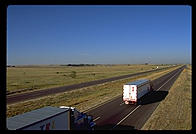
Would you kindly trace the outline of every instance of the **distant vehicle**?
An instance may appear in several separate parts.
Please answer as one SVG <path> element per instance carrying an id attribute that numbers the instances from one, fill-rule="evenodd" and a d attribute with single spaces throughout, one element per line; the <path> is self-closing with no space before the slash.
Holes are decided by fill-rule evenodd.
<path id="1" fill-rule="evenodd" d="M 84 113 L 78 111 L 75 109 L 76 108 L 63 106 L 59 107 L 53 107 L 50 106 L 46 107 L 35 110 L 19 115 L 14 116 L 7 119 L 7 129 L 10 130 L 93 130 L 95 125 L 95 124 L 92 117 L 87 115 Z"/>
<path id="2" fill-rule="evenodd" d="M 152 87 L 152 82 L 150 80 L 146 79 L 142 79 L 140 80 L 128 83 L 124 85 L 123 86 L 123 100 L 125 103 L 126 104 L 138 104 L 139 99 L 143 96 L 154 89 Z"/>

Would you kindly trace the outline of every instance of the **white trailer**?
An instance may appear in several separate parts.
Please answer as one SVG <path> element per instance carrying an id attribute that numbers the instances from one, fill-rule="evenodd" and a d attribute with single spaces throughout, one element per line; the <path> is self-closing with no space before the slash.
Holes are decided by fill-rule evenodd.
<path id="1" fill-rule="evenodd" d="M 125 103 L 126 104 L 137 104 L 139 99 L 143 96 L 149 92 L 153 90 L 152 85 L 150 80 L 146 79 L 142 79 L 140 80 L 128 83 L 124 85 L 123 86 L 123 100 Z"/>
<path id="2" fill-rule="evenodd" d="M 87 129 L 93 129 L 93 128 L 95 124 L 93 121 L 92 117 L 78 111 L 74 108 L 70 107 L 63 107 L 57 108 L 59 107 L 53 107 L 50 106 L 46 107 L 35 110 L 19 115 L 14 116 L 7 119 L 7 129 L 10 130 L 68 130 Z"/>

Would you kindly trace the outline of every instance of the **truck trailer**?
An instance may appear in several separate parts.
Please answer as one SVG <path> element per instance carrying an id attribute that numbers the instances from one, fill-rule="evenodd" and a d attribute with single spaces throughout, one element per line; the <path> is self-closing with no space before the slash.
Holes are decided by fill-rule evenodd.
<path id="1" fill-rule="evenodd" d="M 152 82 L 150 80 L 146 79 L 140 79 L 142 80 L 133 81 L 135 82 L 130 82 L 124 85 L 123 86 L 123 100 L 125 103 L 126 104 L 135 104 L 137 105 L 142 96 L 143 96 L 154 89 L 152 87 Z"/>
<path id="2" fill-rule="evenodd" d="M 81 112 L 80 112 L 73 107 L 68 107 L 64 106 L 58 107 L 46 106 L 48 107 L 45 107 L 35 110 L 19 115 L 17 115 L 13 117 L 7 118 L 7 129 L 10 130 L 93 130 L 95 125 L 92 116 L 86 115 L 85 113 Z"/>

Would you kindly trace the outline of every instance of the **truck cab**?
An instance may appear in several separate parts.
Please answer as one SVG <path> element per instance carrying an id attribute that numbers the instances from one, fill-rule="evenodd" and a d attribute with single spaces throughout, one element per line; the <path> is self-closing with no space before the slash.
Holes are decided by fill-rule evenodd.
<path id="1" fill-rule="evenodd" d="M 72 107 L 66 107 L 62 106 L 59 108 L 70 108 L 70 113 L 71 125 L 71 129 L 74 130 L 93 130 L 95 125 L 96 125 L 93 121 L 93 120 L 92 116 L 90 116 L 82 112 L 79 112 L 76 108 Z"/>

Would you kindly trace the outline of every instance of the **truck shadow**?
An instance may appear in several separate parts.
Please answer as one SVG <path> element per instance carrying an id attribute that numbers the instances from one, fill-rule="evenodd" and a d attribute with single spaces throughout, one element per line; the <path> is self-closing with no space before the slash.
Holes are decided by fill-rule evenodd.
<path id="1" fill-rule="evenodd" d="M 152 103 L 159 102 L 165 99 L 165 98 L 168 94 L 168 91 L 153 91 L 149 93 L 142 97 L 139 104 L 142 105 L 151 104 Z"/>
<path id="2" fill-rule="evenodd" d="M 127 125 L 119 125 L 115 127 L 115 128 L 113 128 L 115 126 L 115 124 L 105 124 L 105 125 L 101 125 L 101 126 L 95 126 L 95 130 L 138 130 L 134 128 L 134 126 L 127 126 Z M 113 129 L 112 128 L 113 128 Z"/>

